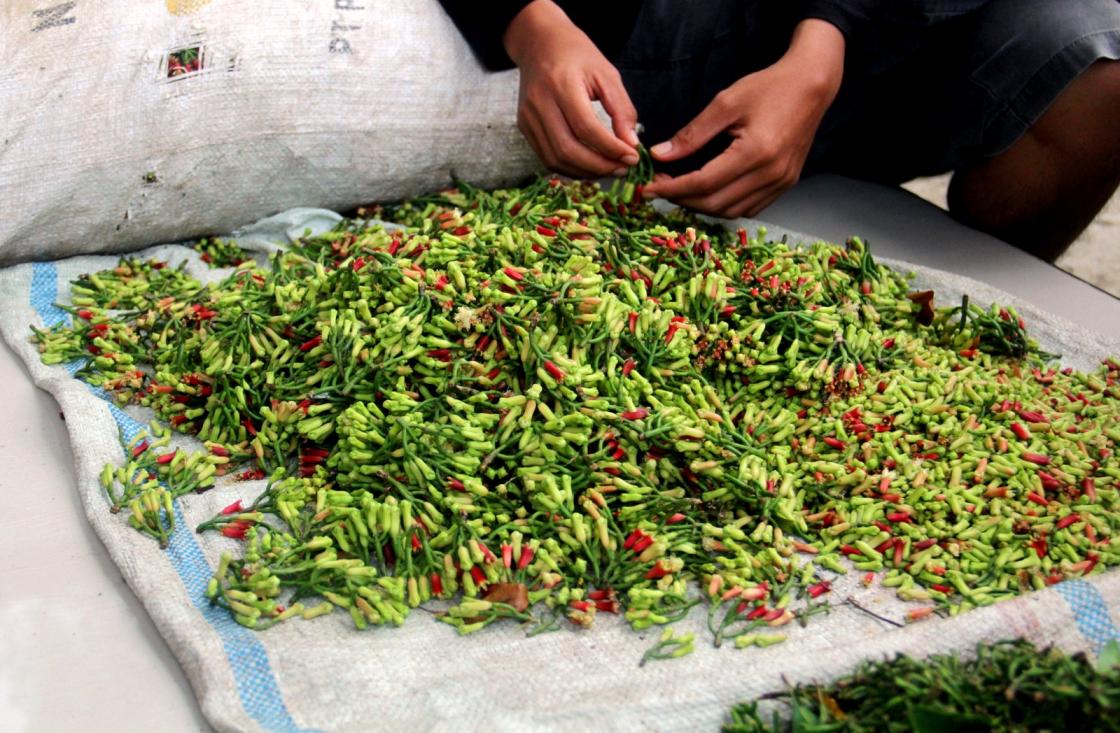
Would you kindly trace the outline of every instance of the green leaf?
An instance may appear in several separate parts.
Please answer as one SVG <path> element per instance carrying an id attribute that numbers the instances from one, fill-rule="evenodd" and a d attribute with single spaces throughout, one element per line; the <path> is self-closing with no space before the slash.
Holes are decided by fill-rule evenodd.
<path id="1" fill-rule="evenodd" d="M 988 733 L 992 727 L 983 719 L 976 716 L 959 713 L 928 705 L 913 705 L 909 711 L 909 716 L 912 727 L 915 733 Z"/>
<path id="2" fill-rule="evenodd" d="M 1114 638 L 1105 644 L 1098 656 L 1098 671 L 1105 672 L 1115 669 L 1120 669 L 1120 641 Z"/>
<path id="3" fill-rule="evenodd" d="M 803 703 L 795 697 L 792 701 L 793 708 L 791 716 L 791 725 L 792 733 L 805 733 L 805 731 L 813 729 L 820 722 L 811 706 Z"/>
<path id="4" fill-rule="evenodd" d="M 833 718 L 831 713 L 824 707 L 819 707 L 808 700 L 804 700 L 796 694 L 789 700 L 792 707 L 791 716 L 791 733 L 828 733 L 832 731 L 841 731 L 844 727 L 844 722 Z"/>

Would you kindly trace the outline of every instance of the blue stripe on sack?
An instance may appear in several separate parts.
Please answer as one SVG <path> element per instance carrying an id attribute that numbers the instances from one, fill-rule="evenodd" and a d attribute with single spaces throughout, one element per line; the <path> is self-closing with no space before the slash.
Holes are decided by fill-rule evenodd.
<path id="1" fill-rule="evenodd" d="M 191 601 L 221 639 L 243 707 L 250 716 L 269 731 L 318 733 L 311 729 L 301 729 L 293 721 L 287 709 L 272 671 L 266 651 L 254 633 L 237 624 L 226 611 L 211 604 L 205 594 L 207 584 L 213 573 L 192 532 L 188 528 L 179 502 L 175 500 L 175 528 L 170 537 L 167 557 L 180 578 Z M 67 313 L 56 305 L 58 286 L 57 268 L 51 263 L 34 263 L 29 302 L 47 327 L 66 322 Z M 129 442 L 146 427 L 113 404 L 104 390 L 89 387 L 95 395 L 105 400 L 124 440 Z M 82 363 L 74 362 L 65 366 L 72 375 Z"/>
<path id="2" fill-rule="evenodd" d="M 1113 622 L 1109 609 L 1100 591 L 1092 584 L 1080 579 L 1071 579 L 1053 586 L 1066 601 L 1073 612 L 1080 633 L 1093 644 L 1095 654 L 1099 653 L 1105 644 L 1111 640 L 1120 638 L 1120 631 Z"/>
<path id="3" fill-rule="evenodd" d="M 56 304 L 57 298 L 57 271 L 54 265 L 49 263 L 34 263 L 30 295 L 30 304 L 41 318 L 43 326 L 48 328 L 65 322 L 68 314 Z"/>

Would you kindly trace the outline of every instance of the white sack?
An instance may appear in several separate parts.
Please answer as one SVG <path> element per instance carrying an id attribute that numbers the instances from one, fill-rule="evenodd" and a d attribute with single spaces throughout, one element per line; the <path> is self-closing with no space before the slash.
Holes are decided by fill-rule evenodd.
<path id="1" fill-rule="evenodd" d="M 931 618 L 897 630 L 843 602 L 849 598 L 897 622 L 913 605 L 900 602 L 889 587 L 862 587 L 857 572 L 839 579 L 826 599 L 837 607 L 830 615 L 813 618 L 806 628 L 790 625 L 788 642 L 764 649 L 712 648 L 700 607 L 679 628 L 698 632 L 695 654 L 638 668 L 639 658 L 662 630 L 635 633 L 619 618 L 601 614 L 591 630 L 578 630 L 565 623 L 560 631 L 528 639 L 519 625 L 502 622 L 465 638 L 420 609 L 402 627 L 356 631 L 344 612 L 306 622 L 296 618 L 261 633 L 239 627 L 226 611 L 210 606 L 203 592 L 223 549 L 238 552 L 237 542 L 212 532 L 196 536 L 193 527 L 236 499 L 253 499 L 264 482 L 235 482 L 226 476 L 213 490 L 176 500 L 176 527 L 167 551 L 128 526 L 123 515 L 111 515 L 97 476 L 104 463 L 122 461 L 118 427 L 128 439 L 141 425 L 72 377 L 65 366 L 43 366 L 29 337 L 30 325 L 50 325 L 67 317 L 54 303 L 69 301 L 69 282 L 78 275 L 113 266 L 118 258 L 101 256 L 13 267 L 0 272 L 0 330 L 38 385 L 52 393 L 65 413 L 76 464 L 77 487 L 92 526 L 184 668 L 208 720 L 219 730 L 332 731 L 405 730 L 466 731 L 586 730 L 605 731 L 716 730 L 732 704 L 782 687 L 783 683 L 829 678 L 849 671 L 861 660 L 903 652 L 918 656 L 954 650 L 967 652 L 981 641 L 1023 637 L 1071 651 L 1098 652 L 1107 640 L 1120 637 L 1120 570 L 1114 569 L 947 619 Z M 917 270 L 916 287 L 935 287 L 940 303 L 956 302 L 965 291 L 978 303 L 999 302 L 1017 307 L 1045 348 L 1062 353 L 1064 363 L 1090 370 L 1102 357 L 1120 353 L 1119 340 L 1097 336 L 975 280 L 924 268 Z M 242 245 L 260 251 L 270 249 L 267 239 L 333 226 L 335 215 L 302 209 L 244 231 Z M 186 259 L 195 277 L 214 276 L 184 247 L 159 247 L 147 254 L 177 263 Z"/>
<path id="2" fill-rule="evenodd" d="M 126 249 L 230 230 L 242 223 L 295 206 L 320 206 L 343 211 L 367 202 L 396 200 L 446 187 L 456 177 L 483 186 L 511 184 L 535 169 L 535 159 L 515 128 L 517 74 L 485 72 L 436 0 L 152 0 L 145 2 L 10 0 L 0 5 L 0 263 Z M 202 70 L 169 78 L 168 55 L 192 47 L 201 50 Z"/>

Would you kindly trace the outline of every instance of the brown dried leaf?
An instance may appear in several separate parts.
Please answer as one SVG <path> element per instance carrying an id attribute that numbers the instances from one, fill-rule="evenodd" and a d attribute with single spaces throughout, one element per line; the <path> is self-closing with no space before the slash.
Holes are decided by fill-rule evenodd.
<path id="1" fill-rule="evenodd" d="M 525 612 L 529 606 L 527 587 L 522 583 L 496 583 L 489 586 L 482 599 L 491 602 L 509 604 L 519 613 Z"/>
<path id="2" fill-rule="evenodd" d="M 836 720 L 846 720 L 846 714 L 835 699 L 835 698 L 823 690 L 818 690 L 818 698 L 821 704 L 825 706 Z"/>
<path id="3" fill-rule="evenodd" d="M 920 310 L 916 317 L 919 323 L 928 326 L 932 324 L 935 314 L 933 305 L 934 295 L 934 291 L 930 290 L 909 293 L 908 298 L 912 301 L 920 305 Z"/>

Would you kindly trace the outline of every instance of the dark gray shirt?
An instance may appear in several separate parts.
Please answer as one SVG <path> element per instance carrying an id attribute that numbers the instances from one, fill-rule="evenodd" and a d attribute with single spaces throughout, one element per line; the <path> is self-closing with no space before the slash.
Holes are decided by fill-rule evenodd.
<path id="1" fill-rule="evenodd" d="M 844 34 L 850 45 L 861 43 L 874 36 L 880 26 L 898 23 L 923 25 L 970 11 L 984 4 L 988 0 L 773 0 L 767 4 L 776 34 L 787 34 L 798 21 L 813 18 L 822 19 L 837 27 Z M 483 64 L 494 71 L 513 67 L 502 43 L 502 37 L 511 20 L 528 4 L 529 0 L 497 0 L 481 3 L 464 0 L 439 0 Z M 642 0 L 556 0 L 577 26 L 583 29 L 609 59 L 630 37 Z M 687 13 L 689 3 L 681 1 L 681 13 Z"/>

